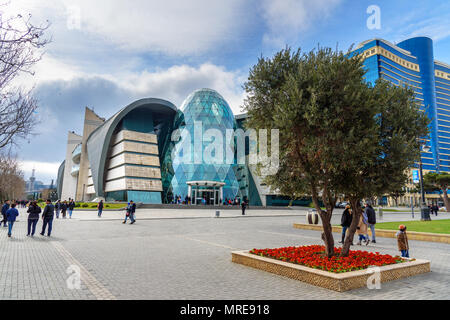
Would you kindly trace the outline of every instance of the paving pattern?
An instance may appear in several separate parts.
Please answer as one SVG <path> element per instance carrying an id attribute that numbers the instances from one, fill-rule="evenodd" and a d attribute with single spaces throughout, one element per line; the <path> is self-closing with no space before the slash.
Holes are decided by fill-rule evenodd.
<path id="1" fill-rule="evenodd" d="M 201 219 L 139 219 L 134 225 L 124 224 L 115 219 L 82 220 L 77 219 L 55 220 L 52 237 L 27 237 L 25 221 L 18 221 L 14 227 L 12 239 L 7 237 L 7 228 L 0 227 L 0 299 L 207 299 L 450 299 L 450 245 L 441 243 L 410 241 L 410 253 L 414 257 L 432 260 L 431 273 L 382 284 L 380 290 L 358 289 L 343 293 L 334 292 L 290 279 L 232 263 L 230 251 L 237 250 L 295 245 L 321 244 L 319 232 L 292 228 L 293 222 L 304 222 L 304 216 L 271 215 L 240 218 L 219 218 L 205 217 Z M 396 239 L 379 238 L 375 244 L 359 248 L 397 255 Z M 70 289 L 67 284 L 73 265 L 81 271 L 81 284 L 79 289 Z M 39 232 L 42 223 L 38 223 Z"/>

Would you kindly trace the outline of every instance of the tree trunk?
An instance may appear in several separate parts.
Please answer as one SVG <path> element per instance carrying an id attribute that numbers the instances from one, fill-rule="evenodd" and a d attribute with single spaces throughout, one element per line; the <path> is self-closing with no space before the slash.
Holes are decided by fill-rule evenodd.
<path id="1" fill-rule="evenodd" d="M 334 240 L 332 232 L 331 217 L 331 213 L 327 211 L 322 211 L 322 209 L 320 212 L 320 216 L 322 221 L 323 231 L 321 235 L 321 237 L 325 244 L 325 249 L 326 255 L 330 258 L 335 255 L 334 254 Z"/>
<path id="2" fill-rule="evenodd" d="M 347 257 L 349 254 L 351 244 L 353 241 L 354 235 L 357 229 L 356 229 L 359 223 L 361 212 L 360 199 L 350 199 L 351 206 L 352 210 L 352 221 L 351 225 L 347 230 L 347 235 L 345 239 L 341 253 L 342 258 L 343 257 Z"/>
<path id="3" fill-rule="evenodd" d="M 447 192 L 447 188 L 445 187 L 441 190 L 443 190 L 443 196 L 444 194 L 443 198 L 447 213 L 448 212 L 450 212 L 450 205 Z"/>
<path id="4" fill-rule="evenodd" d="M 326 255 L 330 258 L 334 255 L 334 240 L 332 232 L 331 220 L 332 212 L 332 208 L 331 211 L 327 204 L 327 211 L 323 211 L 320 206 L 318 200 L 318 195 L 314 190 L 312 193 L 312 199 L 315 207 L 319 214 L 321 218 L 323 228 L 323 232 L 321 237 L 324 242 L 325 246 L 325 251 Z"/>

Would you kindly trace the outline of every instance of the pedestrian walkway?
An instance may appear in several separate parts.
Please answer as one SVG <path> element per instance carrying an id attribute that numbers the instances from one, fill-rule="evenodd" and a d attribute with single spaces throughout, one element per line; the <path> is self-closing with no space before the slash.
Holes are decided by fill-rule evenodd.
<path id="1" fill-rule="evenodd" d="M 216 211 L 219 211 L 219 218 L 240 218 L 263 217 L 299 217 L 298 223 L 307 223 L 306 219 L 306 215 L 310 208 L 295 208 L 291 208 L 272 210 L 254 208 L 246 209 L 245 216 L 242 216 L 240 208 L 223 210 L 217 209 L 201 209 L 197 210 L 193 209 L 136 209 L 136 220 L 161 219 L 183 219 L 216 218 Z M 98 218 L 97 211 L 83 211 L 75 210 L 72 215 L 72 219 L 67 218 L 64 220 L 80 220 L 87 221 L 110 220 L 123 220 L 125 216 L 125 210 L 111 211 L 103 211 L 101 218 Z M 385 212 L 381 218 L 377 215 L 377 222 L 403 221 L 420 220 L 420 212 L 415 214 L 413 219 L 411 213 Z M 332 224 L 339 225 L 343 209 L 336 209 L 333 213 Z M 450 219 L 450 213 L 442 212 L 437 217 L 431 216 L 431 220 Z M 20 214 L 18 220 L 23 220 L 27 218 L 26 209 L 20 208 L 19 210 Z"/>
<path id="2" fill-rule="evenodd" d="M 306 217 L 298 216 L 274 216 L 237 219 L 152 219 L 126 225 L 114 220 L 101 220 L 97 223 L 91 221 L 71 219 L 55 221 L 52 237 L 36 236 L 32 238 L 26 236 L 26 221 L 17 221 L 12 239 L 6 236 L 7 230 L 0 229 L 0 300 L 22 299 L 201 299 L 364 299 L 396 299 L 449 299 L 450 267 L 450 244 L 410 241 L 410 253 L 412 257 L 431 260 L 431 273 L 384 283 L 379 290 L 360 289 L 339 293 L 273 274 L 236 264 L 231 262 L 231 251 L 258 248 L 270 248 L 316 244 L 323 244 L 318 231 L 292 229 L 292 224 Z M 366 246 L 353 246 L 352 250 L 365 250 L 390 254 L 398 254 L 396 239 L 380 238 L 377 243 Z M 74 269 L 81 272 L 81 283 L 79 287 L 68 286 L 76 279 Z M 42 225 L 41 219 L 38 224 L 38 230 Z M 335 233 L 335 240 L 340 235 Z"/>

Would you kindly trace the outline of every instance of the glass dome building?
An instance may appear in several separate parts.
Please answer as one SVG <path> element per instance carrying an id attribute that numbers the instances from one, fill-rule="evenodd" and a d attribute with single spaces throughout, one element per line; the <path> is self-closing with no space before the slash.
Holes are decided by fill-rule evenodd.
<path id="1" fill-rule="evenodd" d="M 243 162 L 237 163 L 237 144 L 242 142 L 242 136 L 237 137 L 244 129 L 245 115 L 234 116 L 229 105 L 219 93 L 211 89 L 199 89 L 190 94 L 178 108 L 169 101 L 157 98 L 146 98 L 135 101 L 121 109 L 108 119 L 102 118 L 89 108 L 85 108 L 85 119 L 82 136 L 69 131 L 65 158 L 58 175 L 58 193 L 61 199 L 73 198 L 77 201 L 131 201 L 153 205 L 174 203 L 214 205 L 221 205 L 228 199 L 237 203 L 242 200 L 248 200 L 250 205 L 265 205 L 263 193 L 266 192 L 256 173 Z"/>
<path id="2" fill-rule="evenodd" d="M 173 176 L 170 185 L 173 196 L 180 196 L 183 200 L 188 196 L 193 203 L 220 204 L 226 199 L 233 199 L 238 195 L 239 185 L 235 175 L 236 166 L 233 150 L 230 157 L 231 144 L 233 137 L 229 133 L 236 128 L 236 122 L 233 114 L 228 104 L 218 92 L 210 89 L 199 89 L 190 94 L 183 103 L 175 121 L 175 125 L 172 137 L 173 144 L 170 153 Z M 229 156 L 227 159 L 227 151 Z"/>

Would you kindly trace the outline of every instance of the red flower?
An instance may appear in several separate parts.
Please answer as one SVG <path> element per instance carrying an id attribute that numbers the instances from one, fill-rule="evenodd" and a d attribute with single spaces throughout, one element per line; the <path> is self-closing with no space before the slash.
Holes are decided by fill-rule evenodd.
<path id="1" fill-rule="evenodd" d="M 360 250 L 350 251 L 348 257 L 339 257 L 342 248 L 334 248 L 337 255 L 330 258 L 324 255 L 325 247 L 320 245 L 309 245 L 311 246 L 289 247 L 270 249 L 252 249 L 250 253 L 262 256 L 298 264 L 306 266 L 336 273 L 345 272 L 356 270 L 365 269 L 371 266 L 380 266 L 404 262 L 405 260 L 397 256 L 393 257 L 389 255 L 383 255 L 378 252 L 374 253 Z"/>

